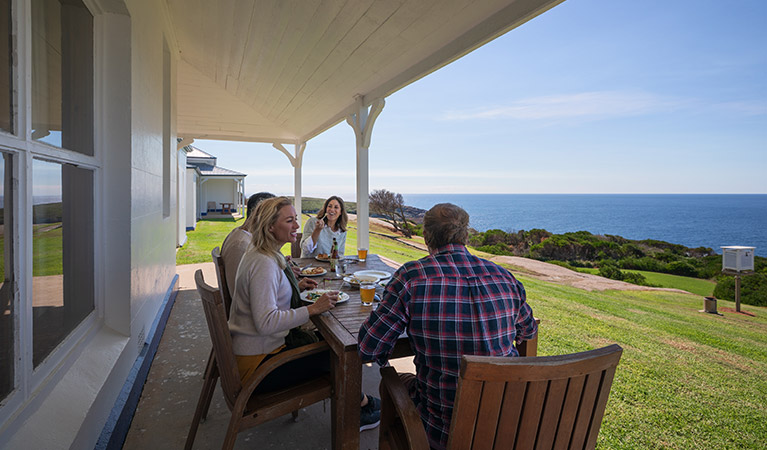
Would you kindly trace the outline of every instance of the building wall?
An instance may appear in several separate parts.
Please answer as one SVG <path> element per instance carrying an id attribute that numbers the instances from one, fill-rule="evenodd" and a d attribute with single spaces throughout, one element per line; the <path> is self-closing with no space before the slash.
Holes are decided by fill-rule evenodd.
<path id="1" fill-rule="evenodd" d="M 195 169 L 186 169 L 186 202 L 187 206 L 185 211 L 186 215 L 186 229 L 191 230 L 196 228 L 196 223 L 199 217 L 199 206 L 197 193 L 198 175 Z"/>
<path id="2" fill-rule="evenodd" d="M 183 246 L 186 242 L 186 211 L 188 207 L 186 199 L 187 197 L 187 184 L 186 180 L 187 176 L 186 161 L 186 151 L 182 149 L 178 149 L 178 159 L 176 169 L 178 180 L 175 186 L 175 188 L 178 194 L 177 209 L 177 214 L 175 215 L 177 231 L 177 246 Z"/>
<path id="3" fill-rule="evenodd" d="M 216 202 L 215 210 L 221 210 L 221 202 L 236 203 L 237 195 L 236 196 L 237 183 L 232 179 L 212 179 L 210 178 L 204 182 L 201 189 L 202 193 L 202 200 L 203 212 L 207 211 L 207 205 L 209 201 Z"/>
<path id="4" fill-rule="evenodd" d="M 172 41 L 173 37 L 167 33 L 164 4 L 149 0 L 135 0 L 127 3 L 132 21 L 131 37 L 132 57 L 132 94 L 131 217 L 131 335 L 136 338 L 145 335 L 158 311 L 162 299 L 175 273 L 175 219 L 172 214 L 166 217 L 163 211 L 163 151 L 170 151 L 172 168 L 176 166 L 175 127 L 171 124 L 170 142 L 164 141 L 163 116 L 163 81 L 166 76 L 175 81 L 175 63 L 171 68 L 171 73 L 164 73 L 164 42 Z M 171 211 L 176 210 L 176 190 L 171 188 Z M 176 182 L 175 170 L 170 170 L 171 186 Z M 172 107 L 171 118 L 176 115 Z"/>
<path id="5" fill-rule="evenodd" d="M 31 385 L 19 388 L 21 395 L 14 395 L 13 402 L 0 405 L 0 448 L 93 448 L 141 350 L 162 305 L 173 285 L 175 274 L 175 247 L 184 221 L 178 214 L 183 210 L 180 197 L 185 185 L 177 186 L 185 169 L 175 145 L 175 71 L 177 54 L 164 3 L 150 0 L 85 0 L 94 17 L 95 115 L 94 121 L 95 147 L 98 168 L 95 173 L 95 311 L 64 341 L 42 368 L 45 373 L 33 374 Z M 32 197 L 24 193 L 26 175 L 22 172 L 19 179 L 22 199 Z M 29 64 L 19 67 L 21 81 L 26 79 Z M 28 8 L 21 18 L 20 29 L 25 30 Z M 19 41 L 23 59 L 27 48 L 24 38 Z M 26 255 L 21 255 L 18 266 L 26 266 Z M 19 209 L 22 214 L 27 206 L 22 204 Z M 28 5 L 18 0 L 14 5 Z"/>

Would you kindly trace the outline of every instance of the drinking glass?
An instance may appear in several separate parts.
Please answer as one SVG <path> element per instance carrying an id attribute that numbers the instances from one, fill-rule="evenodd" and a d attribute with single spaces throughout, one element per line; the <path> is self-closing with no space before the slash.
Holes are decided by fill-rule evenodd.
<path id="1" fill-rule="evenodd" d="M 367 257 L 368 249 L 366 248 L 358 248 L 358 258 L 360 262 L 365 262 Z"/>
<path id="2" fill-rule="evenodd" d="M 363 306 L 370 306 L 373 304 L 375 295 L 375 283 L 369 282 L 362 282 L 360 285 L 360 293 L 361 301 Z"/>

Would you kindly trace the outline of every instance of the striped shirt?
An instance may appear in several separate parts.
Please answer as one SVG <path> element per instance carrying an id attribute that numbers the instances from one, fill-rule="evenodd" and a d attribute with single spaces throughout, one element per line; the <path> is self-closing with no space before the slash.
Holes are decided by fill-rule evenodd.
<path id="1" fill-rule="evenodd" d="M 397 270 L 386 287 L 382 301 L 362 326 L 359 335 L 359 352 L 363 362 L 376 361 L 382 365 L 386 363 L 399 336 L 406 330 L 415 355 L 416 377 L 415 390 L 411 394 L 425 426 L 431 447 L 440 449 L 446 447 L 462 355 L 507 356 L 519 356 L 513 343 L 532 339 L 537 334 L 537 327 L 522 284 L 505 269 L 491 262 L 471 255 L 464 246 L 451 244 L 424 258 L 406 263 Z"/>

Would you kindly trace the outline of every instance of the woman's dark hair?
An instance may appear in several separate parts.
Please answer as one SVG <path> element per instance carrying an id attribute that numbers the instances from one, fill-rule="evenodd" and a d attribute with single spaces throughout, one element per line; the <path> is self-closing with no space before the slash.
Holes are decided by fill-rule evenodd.
<path id="1" fill-rule="evenodd" d="M 325 217 L 326 210 L 328 205 L 330 201 L 335 200 L 338 202 L 341 208 L 341 214 L 339 218 L 336 222 L 336 226 L 341 230 L 339 231 L 345 232 L 348 221 L 348 216 L 345 207 L 344 201 L 340 197 L 336 196 L 330 196 L 324 203 L 322 207 L 319 211 L 317 215 L 317 219 L 324 219 L 324 221 L 327 225 L 327 220 Z"/>

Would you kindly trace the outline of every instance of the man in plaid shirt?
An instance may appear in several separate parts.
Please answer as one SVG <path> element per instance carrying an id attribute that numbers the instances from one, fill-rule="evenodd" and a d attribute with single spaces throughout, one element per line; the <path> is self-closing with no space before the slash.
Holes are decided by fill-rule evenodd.
<path id="1" fill-rule="evenodd" d="M 527 303 L 524 287 L 505 269 L 491 262 L 471 255 L 465 247 L 468 237 L 469 215 L 459 207 L 448 203 L 435 205 L 424 217 L 424 236 L 430 255 L 419 260 L 406 263 L 397 270 L 386 287 L 382 301 L 362 326 L 359 335 L 359 351 L 363 362 L 375 361 L 385 366 L 400 334 L 406 330 L 415 356 L 416 375 L 406 374 L 401 375 L 420 414 L 432 448 L 442 449 L 446 447 L 462 355 L 519 356 L 514 344 L 536 337 L 537 329 L 531 308 Z"/>

